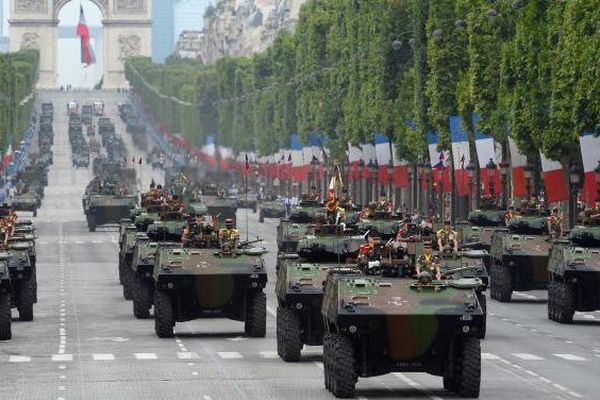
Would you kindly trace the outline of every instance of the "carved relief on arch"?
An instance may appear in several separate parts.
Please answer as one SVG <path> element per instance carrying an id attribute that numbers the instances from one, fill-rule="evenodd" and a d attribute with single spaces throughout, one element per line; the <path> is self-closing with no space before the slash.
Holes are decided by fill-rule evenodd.
<path id="1" fill-rule="evenodd" d="M 25 33 L 24 33 L 21 39 L 21 43 L 20 48 L 23 49 L 39 49 L 39 34 L 34 32 L 27 32 Z"/>
<path id="2" fill-rule="evenodd" d="M 141 38 L 134 34 L 130 34 L 126 35 L 118 35 L 119 51 L 119 59 L 123 60 L 129 57 L 133 57 L 141 55 Z"/>
<path id="3" fill-rule="evenodd" d="M 58 18 L 58 15 L 63 6 L 64 6 L 68 3 L 74 0 L 53 0 L 53 16 L 55 19 Z M 106 17 L 107 2 L 111 0 L 90 0 L 99 8 L 103 18 L 107 18 Z M 17 0 L 20 1 L 22 0 Z"/>
<path id="4" fill-rule="evenodd" d="M 15 9 L 18 14 L 47 13 L 47 4 L 46 0 L 15 0 Z"/>
<path id="5" fill-rule="evenodd" d="M 146 0 L 114 0 L 114 14 L 142 14 L 146 13 Z"/>

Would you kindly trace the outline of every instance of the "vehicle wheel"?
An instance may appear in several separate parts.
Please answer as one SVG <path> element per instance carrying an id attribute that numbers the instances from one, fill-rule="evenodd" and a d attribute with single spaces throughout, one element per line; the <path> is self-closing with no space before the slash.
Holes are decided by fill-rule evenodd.
<path id="1" fill-rule="evenodd" d="M 457 386 L 455 378 L 449 377 L 443 377 L 443 388 L 449 391 L 456 392 L 457 388 Z"/>
<path id="2" fill-rule="evenodd" d="M 328 391 L 332 391 L 330 375 L 331 369 L 331 365 L 330 361 L 332 344 L 332 334 L 325 332 L 323 340 L 323 348 L 324 380 L 325 386 Z"/>
<path id="3" fill-rule="evenodd" d="M 355 391 L 355 387 L 358 377 L 355 371 L 355 361 L 353 344 L 350 338 L 341 334 L 332 334 L 333 340 L 329 358 L 330 368 L 329 367 L 331 392 L 338 398 L 348 398 L 353 397 Z"/>
<path id="4" fill-rule="evenodd" d="M 478 330 L 476 336 L 480 339 L 484 339 L 486 334 L 487 328 L 487 300 L 486 296 L 484 292 L 480 292 L 476 294 L 480 305 L 483 312 L 483 323 L 479 331 Z"/>
<path id="5" fill-rule="evenodd" d="M 456 391 L 461 397 L 468 398 L 478 398 L 480 393 L 481 369 L 481 350 L 479 338 L 471 337 L 465 337 L 460 339 L 461 341 L 460 345 L 459 364 L 457 369 L 458 373 L 454 379 L 456 384 Z"/>
<path id="6" fill-rule="evenodd" d="M 573 318 L 575 311 L 574 296 L 573 289 L 572 285 L 567 283 L 561 282 L 555 282 L 557 295 L 556 300 L 555 307 L 557 311 L 556 321 L 560 323 L 566 324 L 570 324 L 573 322 Z"/>
<path id="7" fill-rule="evenodd" d="M 119 283 L 122 284 L 123 284 L 124 280 L 123 275 L 124 277 L 124 267 L 123 262 L 121 259 L 121 257 L 119 257 L 118 267 Z"/>
<path id="8" fill-rule="evenodd" d="M 161 338 L 170 338 L 174 336 L 174 328 L 175 322 L 173 312 L 173 308 L 171 295 L 168 292 L 160 290 L 155 290 L 154 295 L 155 325 L 155 331 L 157 336 Z"/>
<path id="9" fill-rule="evenodd" d="M 33 217 L 37 217 L 37 209 L 34 209 L 33 212 Z"/>
<path id="10" fill-rule="evenodd" d="M 26 280 L 21 281 L 19 285 L 19 301 L 17 307 L 19 314 L 19 320 L 24 321 L 31 321 L 34 319 L 33 310 L 34 290 L 31 275 L 30 278 Z"/>
<path id="11" fill-rule="evenodd" d="M 300 322 L 297 313 L 292 309 L 285 307 L 278 307 L 277 312 L 277 342 L 278 354 L 285 362 L 295 362 L 300 361 L 301 355 L 301 351 L 303 347 L 300 336 Z"/>
<path id="12" fill-rule="evenodd" d="M 555 321 L 556 321 L 556 296 L 557 298 L 556 289 L 556 283 L 554 282 L 550 282 L 548 286 L 548 294 L 547 313 L 548 319 Z"/>
<path id="13" fill-rule="evenodd" d="M 262 210 L 259 214 L 259 220 L 258 218 L 259 223 L 264 223 L 264 213 L 263 215 Z"/>
<path id="14" fill-rule="evenodd" d="M 493 264 L 491 268 L 493 272 L 493 278 L 491 282 L 492 289 L 495 290 L 495 294 L 494 299 L 500 302 L 510 302 L 512 295 L 512 291 L 511 275 L 510 270 L 502 265 Z"/>
<path id="15" fill-rule="evenodd" d="M 150 310 L 152 306 L 153 299 L 152 298 L 152 289 L 150 284 L 136 274 L 132 274 L 133 276 L 132 294 L 133 296 L 133 312 L 135 317 L 139 319 L 146 319 L 150 317 Z"/>
<path id="16" fill-rule="evenodd" d="M 11 326 L 12 321 L 11 308 L 11 300 L 9 292 L 0 293 L 0 340 L 7 340 L 11 339 L 12 335 Z"/>
<path id="17" fill-rule="evenodd" d="M 92 224 L 94 223 L 89 223 L 88 226 L 90 232 L 95 232 L 96 230 L 96 225 Z"/>
<path id="18" fill-rule="evenodd" d="M 265 293 L 261 291 L 262 292 L 250 292 L 247 306 L 245 322 L 245 331 L 248 336 L 253 337 L 265 337 L 266 333 L 266 297 Z"/>
<path id="19" fill-rule="evenodd" d="M 123 291 L 123 295 L 126 300 L 132 300 L 133 296 L 132 291 L 132 276 L 130 275 L 133 275 L 132 271 L 125 269 L 123 275 L 123 286 L 122 284 Z"/>
<path id="20" fill-rule="evenodd" d="M 38 299 L 37 298 L 37 288 L 38 290 L 37 281 L 37 267 L 34 265 L 32 269 L 32 273 L 31 277 L 33 288 L 33 302 L 36 303 L 37 303 Z"/>

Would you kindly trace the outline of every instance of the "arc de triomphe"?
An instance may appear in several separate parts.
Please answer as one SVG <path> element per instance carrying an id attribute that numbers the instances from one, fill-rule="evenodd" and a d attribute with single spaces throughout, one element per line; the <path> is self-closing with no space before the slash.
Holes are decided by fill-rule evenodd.
<path id="1" fill-rule="evenodd" d="M 151 56 L 151 0 L 90 0 L 98 6 L 102 14 L 103 22 L 103 88 L 110 88 L 125 87 L 125 81 L 123 61 L 127 56 Z M 71 0 L 10 0 L 9 20 L 10 50 L 15 51 L 25 48 L 35 48 L 40 50 L 40 71 L 38 88 L 55 88 L 57 84 L 58 65 L 57 58 L 58 36 L 57 29 L 59 21 L 58 15 L 62 7 Z"/>

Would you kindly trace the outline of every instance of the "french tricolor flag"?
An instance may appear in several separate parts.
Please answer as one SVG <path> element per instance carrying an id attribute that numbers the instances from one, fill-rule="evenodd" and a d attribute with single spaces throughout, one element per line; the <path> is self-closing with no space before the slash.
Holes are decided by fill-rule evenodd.
<path id="1" fill-rule="evenodd" d="M 204 145 L 202 149 L 202 153 L 204 157 L 206 163 L 211 166 L 216 166 L 217 161 L 216 160 L 216 148 L 215 143 L 214 136 L 207 136 L 206 140 L 206 144 Z"/>
<path id="2" fill-rule="evenodd" d="M 448 165 L 450 155 L 448 151 L 437 151 L 438 139 L 438 133 L 430 131 L 426 133 L 431 164 L 433 168 L 432 175 L 436 190 L 440 190 L 438 182 L 442 181 L 444 185 L 443 187 L 445 192 L 450 192 L 452 188 L 450 184 L 450 175 Z M 425 180 L 422 176 L 423 187 L 425 184 Z"/>
<path id="3" fill-rule="evenodd" d="M 83 9 L 82 5 L 80 5 L 80 11 L 79 22 L 77 26 L 76 35 L 80 37 L 81 43 L 81 62 L 87 66 L 95 63 L 96 61 L 94 52 L 90 42 L 90 35 Z"/>
<path id="4" fill-rule="evenodd" d="M 291 148 L 290 152 L 291 156 L 291 176 L 293 180 L 298 182 L 305 181 L 306 179 L 307 166 L 310 165 L 310 159 L 307 161 L 304 152 L 304 145 L 300 141 L 299 134 L 291 134 Z"/>
<path id="5" fill-rule="evenodd" d="M 487 196 L 490 194 L 490 187 L 487 169 L 486 167 L 491 158 L 498 165 L 501 160 L 501 149 L 494 140 L 493 137 L 482 132 L 477 129 L 477 124 L 480 119 L 480 115 L 477 113 L 472 113 L 472 124 L 474 131 L 475 143 L 480 169 L 480 175 L 484 188 L 484 192 Z M 502 191 L 499 171 L 496 172 L 494 184 L 494 193 L 498 194 Z"/>
<path id="6" fill-rule="evenodd" d="M 391 151 L 390 140 L 388 136 L 376 133 L 374 136 L 376 154 L 379 170 L 379 182 L 382 184 L 387 186 L 389 184 L 388 179 L 388 165 L 392 158 Z"/>
<path id="7" fill-rule="evenodd" d="M 596 200 L 600 200 L 597 197 L 597 185 L 594 171 L 600 160 L 600 137 L 595 136 L 593 133 L 588 131 L 583 133 L 580 137 L 580 143 L 584 170 L 585 174 L 584 179 L 584 184 L 582 190 L 582 197 L 591 207 Z"/>
<path id="8" fill-rule="evenodd" d="M 368 143 L 362 145 L 363 156 L 364 158 L 363 159 L 365 164 L 362 173 L 364 178 L 368 180 L 370 173 L 368 167 L 369 162 L 372 161 L 374 162 L 377 161 L 377 157 L 375 145 Z"/>
<path id="9" fill-rule="evenodd" d="M 544 172 L 544 181 L 548 203 L 554 203 L 560 201 L 565 201 L 569 199 L 568 187 L 566 182 L 564 169 L 561 163 L 556 161 L 551 160 L 546 157 L 540 152 L 543 174 Z"/>
<path id="10" fill-rule="evenodd" d="M 525 176 L 525 167 L 527 164 L 527 158 L 519 149 L 515 141 L 511 136 L 508 139 L 512 169 L 513 196 L 523 197 L 527 195 L 527 188 Z"/>
<path id="11" fill-rule="evenodd" d="M 392 182 L 396 188 L 405 188 L 409 186 L 408 166 L 408 162 L 401 157 L 398 150 L 397 146 L 392 146 L 393 163 L 394 167 Z"/>
<path id="12" fill-rule="evenodd" d="M 363 159 L 363 153 L 361 147 L 352 145 L 349 141 L 347 145 L 348 147 L 347 154 L 350 167 L 347 177 L 348 181 L 356 180 L 360 179 L 360 173 L 358 164 L 361 159 Z"/>
<path id="13" fill-rule="evenodd" d="M 470 161 L 470 152 L 469 139 L 467 133 L 464 128 L 464 122 L 462 117 L 458 116 L 450 116 L 449 121 L 451 137 L 452 157 L 453 157 L 456 194 L 460 196 L 464 196 L 469 195 L 468 172 L 466 168 Z"/>

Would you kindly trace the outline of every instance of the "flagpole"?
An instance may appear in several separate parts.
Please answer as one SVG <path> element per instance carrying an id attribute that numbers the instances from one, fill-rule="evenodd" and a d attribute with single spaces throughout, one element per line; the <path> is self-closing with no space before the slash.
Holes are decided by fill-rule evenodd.
<path id="1" fill-rule="evenodd" d="M 249 238 L 249 230 L 248 209 L 248 159 L 246 155 L 246 162 L 244 178 L 245 182 L 245 204 L 246 206 L 245 210 L 246 224 L 246 242 L 248 242 Z"/>

